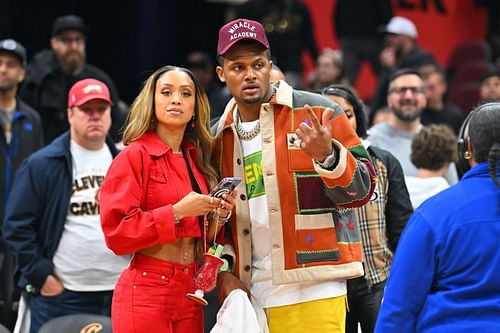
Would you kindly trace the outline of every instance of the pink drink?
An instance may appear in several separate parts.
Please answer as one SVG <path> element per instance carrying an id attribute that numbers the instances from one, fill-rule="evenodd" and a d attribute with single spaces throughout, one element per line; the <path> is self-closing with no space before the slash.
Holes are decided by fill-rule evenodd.
<path id="1" fill-rule="evenodd" d="M 194 294 L 188 292 L 187 297 L 201 304 L 206 305 L 209 303 L 203 298 L 204 292 L 208 292 L 212 290 L 216 287 L 217 275 L 220 269 L 224 263 L 223 260 L 218 257 L 211 254 L 205 253 L 203 257 L 202 265 L 196 274 L 193 281 L 194 285 L 197 289 Z"/>

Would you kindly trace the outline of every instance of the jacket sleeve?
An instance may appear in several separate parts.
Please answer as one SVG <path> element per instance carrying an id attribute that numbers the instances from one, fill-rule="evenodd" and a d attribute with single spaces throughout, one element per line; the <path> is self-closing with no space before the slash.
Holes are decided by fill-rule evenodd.
<path id="1" fill-rule="evenodd" d="M 388 186 L 387 197 L 387 202 L 385 210 L 387 232 L 387 236 L 391 250 L 395 252 L 400 236 L 410 217 L 413 212 L 413 208 L 411 203 L 406 185 L 402 168 L 398 160 L 389 152 L 385 151 L 386 155 L 385 162 L 384 162 L 387 167 Z"/>
<path id="2" fill-rule="evenodd" d="M 6 244 L 15 257 L 17 262 L 18 268 L 22 274 L 34 288 L 39 289 L 42 287 L 48 275 L 52 273 L 53 269 L 53 261 L 46 257 L 44 252 L 38 240 L 38 232 L 43 209 L 41 199 L 43 195 L 42 191 L 43 187 L 42 181 L 36 174 L 36 170 L 37 166 L 32 163 L 32 160 L 29 158 L 24 160 L 17 172 L 7 204 L 3 231 Z"/>
<path id="3" fill-rule="evenodd" d="M 376 323 L 375 333 L 396 333 L 403 332 L 407 333 L 416 332 L 416 324 L 425 301 L 432 287 L 435 276 L 437 244 L 436 236 L 427 220 L 416 212 L 411 218 L 403 233 L 392 265 L 391 272 L 386 285 L 383 299 Z"/>
<path id="4" fill-rule="evenodd" d="M 347 117 L 337 104 L 335 109 L 332 121 L 331 119 L 333 145 L 338 153 L 338 161 L 333 170 L 327 170 L 322 168 L 318 163 L 314 163 L 314 168 L 322 178 L 326 186 L 327 194 L 331 200 L 339 209 L 359 207 L 367 203 L 374 190 L 376 178 L 374 169 L 368 154 L 361 141 L 350 124 Z"/>
<path id="5" fill-rule="evenodd" d="M 102 185 L 99 196 L 101 211 L 101 223 L 107 246 L 117 255 L 129 254 L 156 244 L 173 242 L 176 238 L 172 205 L 166 205 L 150 210 L 142 209 L 144 190 L 147 185 L 144 180 L 147 176 L 147 162 L 139 150 L 126 149 L 117 156 L 110 167 Z"/>

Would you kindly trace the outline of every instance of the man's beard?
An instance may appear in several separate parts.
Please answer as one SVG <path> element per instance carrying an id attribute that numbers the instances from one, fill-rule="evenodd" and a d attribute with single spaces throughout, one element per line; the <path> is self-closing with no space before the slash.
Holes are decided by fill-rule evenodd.
<path id="1" fill-rule="evenodd" d="M 85 52 L 71 51 L 65 54 L 61 55 L 57 54 L 57 56 L 63 72 L 68 75 L 75 75 L 79 73 L 85 63 Z"/>
<path id="2" fill-rule="evenodd" d="M 0 84 L 0 94 L 4 94 L 9 92 L 15 89 L 16 88 L 18 83 L 13 81 L 10 81 L 10 80 L 2 84 Z"/>
<path id="3" fill-rule="evenodd" d="M 393 108 L 392 110 L 394 114 L 400 121 L 405 122 L 412 122 L 414 121 L 422 115 L 423 109 L 421 108 L 409 113 L 405 112 L 398 108 Z"/>

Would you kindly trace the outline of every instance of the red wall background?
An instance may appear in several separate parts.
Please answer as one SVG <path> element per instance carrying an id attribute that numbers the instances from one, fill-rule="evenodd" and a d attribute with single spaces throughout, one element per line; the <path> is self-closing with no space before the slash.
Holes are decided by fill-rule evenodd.
<path id="1" fill-rule="evenodd" d="M 418 31 L 418 42 L 421 47 L 433 53 L 436 58 L 443 66 L 447 65 L 449 56 L 454 47 L 464 40 L 484 37 L 487 25 L 485 8 L 476 5 L 474 0 L 438 0 L 445 7 L 445 13 L 439 12 L 433 0 L 393 0 L 393 11 L 395 15 L 406 17 L 414 22 Z M 338 43 L 332 22 L 335 0 L 303 0 L 311 12 L 318 49 L 321 50 L 326 47 L 338 49 Z M 356 85 L 356 89 L 361 97 L 365 99 L 370 97 L 375 87 L 376 81 L 373 73 L 368 65 L 364 64 Z M 313 62 L 310 57 L 306 57 L 306 75 L 313 70 Z"/>

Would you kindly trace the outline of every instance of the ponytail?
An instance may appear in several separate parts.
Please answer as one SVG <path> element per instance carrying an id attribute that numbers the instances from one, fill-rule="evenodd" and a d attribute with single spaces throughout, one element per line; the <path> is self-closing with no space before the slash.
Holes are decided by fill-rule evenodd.
<path id="1" fill-rule="evenodd" d="M 497 170 L 498 166 L 498 162 L 500 158 L 500 143 L 496 142 L 494 143 L 493 143 L 489 151 L 488 157 L 489 167 L 489 173 L 496 186 L 500 189 L 500 182 L 498 179 Z"/>

